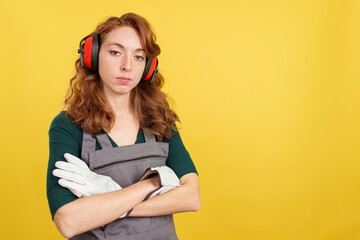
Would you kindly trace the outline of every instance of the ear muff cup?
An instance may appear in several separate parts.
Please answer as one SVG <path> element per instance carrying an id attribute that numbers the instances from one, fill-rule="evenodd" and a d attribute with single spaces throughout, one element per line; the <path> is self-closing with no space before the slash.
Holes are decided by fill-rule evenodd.
<path id="1" fill-rule="evenodd" d="M 145 68 L 143 74 L 141 78 L 141 81 L 151 80 L 150 81 L 151 84 L 155 75 L 158 71 L 157 68 L 158 64 L 158 60 L 156 57 L 152 59 L 146 58 L 146 63 Z"/>
<path id="2" fill-rule="evenodd" d="M 98 34 L 91 35 L 91 34 L 81 39 L 79 46 L 78 53 L 80 53 L 81 63 L 81 67 L 84 67 L 84 65 L 93 72 L 98 72 L 98 64 L 100 44 L 100 38 Z M 151 84 L 155 75 L 158 71 L 157 67 L 158 65 L 158 61 L 157 57 L 150 59 L 146 57 L 146 62 L 143 74 L 140 81 L 145 81 L 150 80 Z M 81 45 L 84 40 L 84 46 Z"/>
<path id="3" fill-rule="evenodd" d="M 85 64 L 91 71 L 96 72 L 98 71 L 98 56 L 99 52 L 100 40 L 99 35 L 93 35 L 85 40 L 85 51 L 84 58 Z M 86 42 L 89 41 L 88 43 Z"/>
<path id="4" fill-rule="evenodd" d="M 94 34 L 96 35 L 89 35 L 83 38 L 80 42 L 78 53 L 80 53 L 81 62 L 81 66 L 84 67 L 84 65 L 90 70 L 94 72 L 98 72 L 98 58 L 100 43 L 100 39 L 99 35 Z M 84 45 L 82 47 L 82 45 L 83 40 L 84 41 Z"/>

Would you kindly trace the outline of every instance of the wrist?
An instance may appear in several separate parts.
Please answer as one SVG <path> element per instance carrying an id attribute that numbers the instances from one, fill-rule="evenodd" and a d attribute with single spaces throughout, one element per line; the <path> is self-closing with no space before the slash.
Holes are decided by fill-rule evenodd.
<path id="1" fill-rule="evenodd" d="M 158 175 L 156 175 L 152 177 L 147 179 L 149 183 L 149 185 L 151 188 L 151 190 L 154 190 L 159 188 L 160 186 L 160 180 Z"/>
<path id="2" fill-rule="evenodd" d="M 148 188 L 146 197 L 145 197 L 144 201 L 148 199 L 152 194 L 160 189 L 161 185 L 160 184 L 160 180 L 158 176 L 157 174 L 156 176 L 140 181 L 146 184 Z"/>

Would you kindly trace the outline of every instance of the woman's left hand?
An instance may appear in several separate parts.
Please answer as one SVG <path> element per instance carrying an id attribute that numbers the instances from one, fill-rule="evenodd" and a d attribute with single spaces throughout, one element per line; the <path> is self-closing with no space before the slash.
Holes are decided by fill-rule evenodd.
<path id="1" fill-rule="evenodd" d="M 172 169 L 167 166 L 158 166 L 160 167 L 149 168 L 147 169 L 139 181 L 141 181 L 150 177 L 154 175 L 157 175 L 159 179 L 160 187 L 155 191 L 150 194 L 146 199 L 149 199 L 159 194 L 163 194 L 179 186 L 180 186 L 180 182 L 176 174 Z"/>

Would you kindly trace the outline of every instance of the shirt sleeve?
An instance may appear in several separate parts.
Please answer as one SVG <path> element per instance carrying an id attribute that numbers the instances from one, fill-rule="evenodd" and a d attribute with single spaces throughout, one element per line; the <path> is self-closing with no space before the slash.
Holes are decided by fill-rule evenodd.
<path id="1" fill-rule="evenodd" d="M 51 124 L 49 131 L 49 157 L 47 175 L 47 194 L 48 202 L 51 214 L 53 218 L 56 211 L 62 206 L 68 203 L 77 199 L 77 197 L 69 190 L 59 185 L 58 182 L 59 178 L 54 176 L 53 176 L 52 172 L 55 168 L 55 161 L 65 161 L 64 153 L 69 153 L 79 157 L 80 153 L 81 146 L 80 146 L 82 137 L 81 134 L 82 133 L 80 128 L 70 120 L 70 117 L 65 117 L 65 113 L 61 112 L 59 115 L 54 118 Z"/>
<path id="2" fill-rule="evenodd" d="M 183 176 L 189 173 L 193 172 L 197 174 L 199 174 L 198 173 L 192 160 L 189 153 L 188 152 L 183 143 L 179 133 L 177 130 L 171 130 L 171 137 L 168 141 L 169 145 L 169 153 L 166 165 L 172 169 L 175 172 L 179 179 Z"/>

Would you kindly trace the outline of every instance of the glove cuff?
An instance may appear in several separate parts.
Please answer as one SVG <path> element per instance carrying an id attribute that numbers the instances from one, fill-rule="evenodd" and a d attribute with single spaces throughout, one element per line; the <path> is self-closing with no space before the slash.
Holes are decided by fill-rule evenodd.
<path id="1" fill-rule="evenodd" d="M 140 181 L 150 178 L 156 175 L 159 175 L 158 171 L 152 170 L 153 169 L 149 167 L 149 168 L 146 169 L 143 175 L 139 180 Z"/>
<path id="2" fill-rule="evenodd" d="M 156 169 L 152 168 L 148 167 L 150 168 L 147 168 L 143 175 L 139 180 L 140 181 L 150 178 L 157 175 L 159 180 L 160 186 L 157 190 L 164 186 L 163 181 L 162 177 L 161 179 L 161 176 L 160 172 Z"/>
<path id="3" fill-rule="evenodd" d="M 133 208 L 129 210 L 123 218 L 127 218 L 130 214 L 134 208 Z"/>

